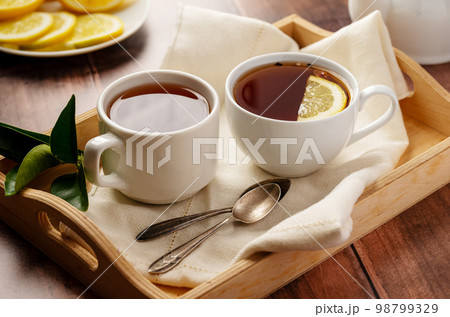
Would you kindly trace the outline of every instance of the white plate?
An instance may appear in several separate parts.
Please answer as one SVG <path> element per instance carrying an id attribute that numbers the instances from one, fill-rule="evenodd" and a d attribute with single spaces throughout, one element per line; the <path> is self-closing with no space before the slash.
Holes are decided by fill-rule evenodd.
<path id="1" fill-rule="evenodd" d="M 121 18 L 124 24 L 124 30 L 123 34 L 113 40 L 112 40 L 96 45 L 78 49 L 58 51 L 42 52 L 19 50 L 2 47 L 0 45 L 0 52 L 3 52 L 16 55 L 35 57 L 57 57 L 70 56 L 88 53 L 94 51 L 113 45 L 127 38 L 136 32 L 144 23 L 149 13 L 150 5 L 149 0 L 135 0 L 134 2 L 122 10 L 112 13 Z"/>

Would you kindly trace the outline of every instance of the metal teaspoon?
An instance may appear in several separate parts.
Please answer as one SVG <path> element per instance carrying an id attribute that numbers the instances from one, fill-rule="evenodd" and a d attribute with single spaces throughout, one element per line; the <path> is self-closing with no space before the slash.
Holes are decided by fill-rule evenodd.
<path id="1" fill-rule="evenodd" d="M 191 215 L 174 218 L 151 225 L 143 230 L 136 236 L 136 240 L 141 241 L 145 241 L 169 234 L 176 231 L 198 222 L 214 216 L 232 211 L 232 207 L 221 208 Z M 281 189 L 281 194 L 279 200 L 283 198 L 289 189 L 291 184 L 290 180 L 286 178 L 275 178 L 262 181 L 251 186 L 244 190 L 240 197 L 241 197 L 251 190 L 261 185 L 272 183 L 275 183 L 279 185 Z"/>
<path id="2" fill-rule="evenodd" d="M 210 236 L 225 225 L 237 221 L 249 224 L 259 221 L 272 211 L 277 204 L 281 195 L 281 189 L 279 185 L 275 183 L 269 183 L 255 188 L 243 195 L 235 204 L 232 209 L 232 214 L 224 220 L 196 237 L 159 258 L 150 265 L 148 273 L 166 273 L 178 264 L 197 247 Z"/>

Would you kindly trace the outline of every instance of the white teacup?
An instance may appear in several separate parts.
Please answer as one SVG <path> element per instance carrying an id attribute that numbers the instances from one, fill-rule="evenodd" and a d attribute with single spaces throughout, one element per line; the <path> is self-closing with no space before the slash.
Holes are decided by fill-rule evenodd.
<path id="1" fill-rule="evenodd" d="M 345 146 L 349 145 L 368 135 L 381 127 L 391 119 L 398 107 L 398 102 L 395 92 L 387 86 L 381 85 L 374 85 L 360 91 L 356 78 L 344 67 L 328 59 L 309 54 L 308 53 L 274 53 L 258 56 L 245 61 L 234 68 L 230 73 L 226 81 L 225 91 L 227 120 L 232 133 L 242 151 L 250 156 L 259 167 L 268 172 L 279 176 L 294 177 L 304 176 L 312 173 L 335 158 Z M 251 71 L 265 65 L 274 64 L 278 62 L 284 63 L 291 62 L 298 62 L 315 66 L 326 70 L 340 78 L 347 85 L 350 100 L 347 107 L 338 113 L 326 118 L 302 122 L 277 120 L 257 115 L 242 108 L 235 100 L 233 90 L 238 80 Z M 364 105 L 367 99 L 376 94 L 388 95 L 392 102 L 387 111 L 380 117 L 365 127 L 355 132 L 354 128 L 357 115 Z"/>
<path id="2" fill-rule="evenodd" d="M 219 98 L 213 87 L 205 81 L 191 74 L 172 70 L 152 70 L 134 73 L 119 79 L 109 85 L 100 95 L 97 106 L 100 134 L 86 144 L 84 160 L 87 178 L 91 182 L 99 186 L 116 188 L 130 198 L 147 203 L 161 204 L 170 203 L 188 198 L 208 184 L 214 177 L 217 166 L 217 160 L 202 160 L 196 163 L 193 159 L 193 140 L 197 138 L 217 138 L 219 131 Z M 161 133 L 146 130 L 134 131 L 124 127 L 111 120 L 107 114 L 107 107 L 121 94 L 129 90 L 146 84 L 156 82 L 174 84 L 194 90 L 207 99 L 211 111 L 206 118 L 192 126 L 178 131 Z M 100 159 L 103 167 L 104 175 L 99 172 Z M 202 151 L 211 152 L 207 147 L 203 147 Z"/>

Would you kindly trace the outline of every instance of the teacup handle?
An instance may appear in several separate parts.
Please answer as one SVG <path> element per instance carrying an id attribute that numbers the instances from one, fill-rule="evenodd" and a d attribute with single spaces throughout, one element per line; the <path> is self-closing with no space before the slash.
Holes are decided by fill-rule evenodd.
<path id="1" fill-rule="evenodd" d="M 380 94 L 388 96 L 391 100 L 390 106 L 383 115 L 365 127 L 353 133 L 348 141 L 347 146 L 372 133 L 387 123 L 393 116 L 397 110 L 399 106 L 398 100 L 396 95 L 394 91 L 390 88 L 384 85 L 374 85 L 364 89 L 360 92 L 360 96 L 359 111 L 363 109 L 365 103 L 371 96 Z"/>
<path id="2" fill-rule="evenodd" d="M 100 174 L 100 161 L 101 155 L 106 149 L 123 146 L 123 142 L 114 135 L 110 133 L 106 133 L 98 136 L 92 139 L 86 144 L 84 152 L 84 166 L 87 179 L 93 184 L 104 187 L 112 187 L 117 189 L 121 189 L 125 187 L 125 183 L 117 174 L 113 173 L 106 175 Z"/>

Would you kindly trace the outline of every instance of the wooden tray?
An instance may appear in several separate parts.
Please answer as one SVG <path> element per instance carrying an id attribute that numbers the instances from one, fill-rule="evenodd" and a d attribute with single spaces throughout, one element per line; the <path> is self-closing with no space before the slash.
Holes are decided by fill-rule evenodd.
<path id="1" fill-rule="evenodd" d="M 168 287 L 152 283 L 134 269 L 119 253 L 114 246 L 91 220 L 64 201 L 48 193 L 49 184 L 65 167 L 59 167 L 43 174 L 19 194 L 13 197 L 4 197 L 4 181 L 6 172 L 14 165 L 9 161 L 3 158 L 0 162 L 0 218 L 11 227 L 86 285 L 93 283 L 91 289 L 104 298 L 252 298 L 263 297 L 304 273 L 327 258 L 324 251 L 272 253 L 257 254 L 239 262 L 213 279 L 192 289 Z M 396 56 L 402 70 L 414 83 L 415 92 L 413 97 L 400 101 L 410 142 L 396 169 L 382 177 L 366 189 L 356 204 L 353 211 L 354 230 L 351 237 L 344 245 L 328 250 L 333 254 L 348 246 L 450 181 L 450 136 L 450 94 L 442 87 L 421 67 L 402 52 L 395 50 Z M 303 47 L 332 34 L 293 14 L 276 23 L 277 27 L 293 38 Z M 78 117 L 79 145 L 82 149 L 87 141 L 98 134 L 96 111 L 92 110 Z"/>

